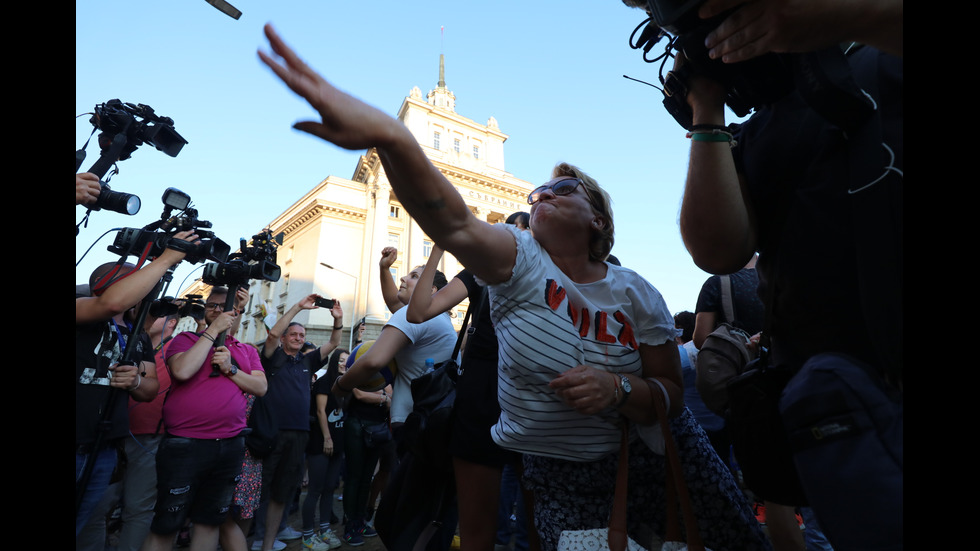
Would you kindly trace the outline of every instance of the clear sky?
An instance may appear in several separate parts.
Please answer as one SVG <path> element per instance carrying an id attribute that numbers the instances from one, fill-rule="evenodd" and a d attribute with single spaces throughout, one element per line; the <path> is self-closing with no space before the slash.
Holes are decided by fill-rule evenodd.
<path id="1" fill-rule="evenodd" d="M 231 0 L 244 14 L 236 21 L 201 0 L 153 1 L 91 0 L 76 2 L 76 150 L 84 146 L 94 128 L 88 119 L 95 106 L 112 99 L 149 105 L 159 115 L 173 118 L 175 130 L 189 142 L 175 158 L 144 144 L 120 168 L 109 184 L 116 190 L 140 195 L 143 209 L 133 217 L 106 211 L 94 212 L 76 237 L 76 263 L 91 249 L 76 269 L 76 283 L 84 282 L 95 266 L 119 258 L 106 250 L 115 237 L 114 228 L 143 226 L 161 217 L 163 190 L 172 186 L 189 194 L 202 219 L 212 222 L 215 234 L 235 249 L 328 175 L 350 178 L 360 152 L 346 151 L 290 128 L 294 122 L 314 117 L 314 111 L 284 86 L 257 58 L 256 49 L 267 47 L 261 27 L 269 21 L 302 57 L 335 85 L 394 115 L 414 85 L 426 93 L 437 84 L 440 52 L 445 55 L 446 86 L 456 94 L 456 112 L 483 124 L 492 115 L 509 138 L 505 144 L 505 170 L 533 183 L 546 181 L 554 164 L 566 160 L 591 174 L 612 196 L 616 227 L 615 255 L 661 290 L 671 311 L 694 310 L 699 289 L 708 275 L 693 264 L 679 237 L 678 219 L 689 146 L 683 130 L 664 110 L 660 91 L 622 76 L 658 83 L 659 65 L 646 63 L 628 44 L 630 34 L 646 15 L 615 0 L 497 0 L 493 2 L 418 3 L 387 0 L 364 2 L 329 0 Z M 200 273 L 201 264 L 184 263 L 177 269 L 168 294 L 175 295 Z M 101 153 L 93 135 L 80 171 L 89 169 Z M 76 225 L 86 211 L 76 206 Z"/>

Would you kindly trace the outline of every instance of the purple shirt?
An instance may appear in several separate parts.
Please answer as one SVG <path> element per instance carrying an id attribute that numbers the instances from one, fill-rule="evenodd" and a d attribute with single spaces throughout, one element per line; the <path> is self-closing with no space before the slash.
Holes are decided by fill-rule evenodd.
<path id="1" fill-rule="evenodd" d="M 211 362 L 214 352 L 212 347 L 201 369 L 186 381 L 172 380 L 172 386 L 163 408 L 163 418 L 167 433 L 176 436 L 200 439 L 217 439 L 237 436 L 246 426 L 246 395 L 228 376 L 211 377 Z M 241 371 L 248 374 L 255 370 L 262 370 L 257 350 L 252 346 L 242 343 L 231 337 L 227 337 L 224 344 Z M 167 361 L 176 354 L 188 351 L 200 337 L 192 332 L 183 332 L 174 337 L 166 352 Z"/>

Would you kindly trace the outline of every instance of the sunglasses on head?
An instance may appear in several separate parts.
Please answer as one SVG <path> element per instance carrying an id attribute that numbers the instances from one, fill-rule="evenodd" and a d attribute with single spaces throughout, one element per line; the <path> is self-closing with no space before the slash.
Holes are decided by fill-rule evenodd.
<path id="1" fill-rule="evenodd" d="M 567 177 L 559 180 L 551 184 L 547 184 L 540 186 L 531 192 L 527 199 L 528 204 L 532 205 L 540 200 L 540 196 L 545 190 L 550 190 L 557 196 L 566 196 L 572 194 L 579 185 L 583 185 L 590 203 L 594 204 L 592 196 L 587 187 L 584 186 L 582 181 L 573 177 Z"/>

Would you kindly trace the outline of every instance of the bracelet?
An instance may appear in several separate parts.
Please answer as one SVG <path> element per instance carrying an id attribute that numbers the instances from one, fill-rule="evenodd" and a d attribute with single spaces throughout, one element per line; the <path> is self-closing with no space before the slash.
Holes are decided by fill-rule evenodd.
<path id="1" fill-rule="evenodd" d="M 686 136 L 694 141 L 711 142 L 728 142 L 731 147 L 737 146 L 737 142 L 734 138 L 733 134 L 726 130 L 721 128 L 714 128 L 710 129 L 695 129 L 687 133 Z M 705 126 L 713 126 L 711 125 L 702 125 Z"/>
<path id="2" fill-rule="evenodd" d="M 690 131 L 711 130 L 719 130 L 727 132 L 730 131 L 728 127 L 724 125 L 708 124 L 696 124 L 691 126 Z"/>
<path id="3" fill-rule="evenodd" d="M 130 392 L 134 391 L 139 388 L 140 384 L 141 386 L 142 376 L 139 374 L 137 374 L 137 382 L 136 386 L 128 389 L 126 389 Z"/>
<path id="4" fill-rule="evenodd" d="M 342 323 L 339 327 L 334 325 L 333 330 L 339 330 L 343 328 L 343 324 Z"/>
<path id="5" fill-rule="evenodd" d="M 208 334 L 206 332 L 202 332 L 201 336 L 205 338 L 206 338 L 212 342 L 216 342 L 214 337 L 212 337 Z"/>

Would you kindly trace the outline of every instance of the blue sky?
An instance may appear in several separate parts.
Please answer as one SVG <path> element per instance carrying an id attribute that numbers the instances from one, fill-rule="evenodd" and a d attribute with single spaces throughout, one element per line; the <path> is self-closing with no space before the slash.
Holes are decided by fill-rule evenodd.
<path id="1" fill-rule="evenodd" d="M 201 0 L 155 1 L 90 0 L 76 3 L 76 116 L 76 149 L 82 148 L 93 129 L 88 113 L 110 99 L 150 105 L 158 115 L 169 117 L 188 144 L 173 158 L 145 144 L 119 165 L 120 173 L 109 182 L 113 189 L 140 195 L 143 209 L 133 217 L 106 211 L 94 212 L 76 238 L 76 262 L 92 247 L 76 270 L 76 282 L 83 282 L 96 265 L 119 258 L 105 250 L 115 237 L 114 228 L 144 226 L 160 217 L 162 191 L 173 186 L 189 194 L 202 219 L 210 221 L 217 236 L 237 249 L 240 237 L 248 239 L 326 176 L 351 177 L 359 152 L 345 151 L 290 128 L 295 121 L 311 118 L 315 112 L 278 81 L 256 56 L 256 49 L 267 47 L 261 27 L 269 21 L 306 61 L 337 86 L 393 115 L 414 85 L 425 93 L 437 84 L 440 52 L 445 55 L 447 87 L 456 94 L 456 112 L 483 124 L 492 115 L 509 138 L 505 144 L 505 168 L 520 179 L 543 183 L 556 163 L 567 160 L 591 174 L 612 196 L 617 232 L 613 254 L 660 289 L 671 311 L 693 310 L 706 273 L 695 266 L 683 246 L 677 225 L 689 145 L 683 130 L 664 110 L 659 90 L 624 78 L 623 74 L 657 84 L 660 64 L 648 64 L 628 44 L 629 35 L 646 15 L 615 0 L 458 2 L 454 3 L 231 0 L 244 14 L 236 21 Z M 200 273 L 200 265 L 180 264 L 167 294 L 174 295 Z M 93 136 L 80 171 L 87 170 L 100 156 Z M 76 206 L 76 225 L 85 211 Z"/>

